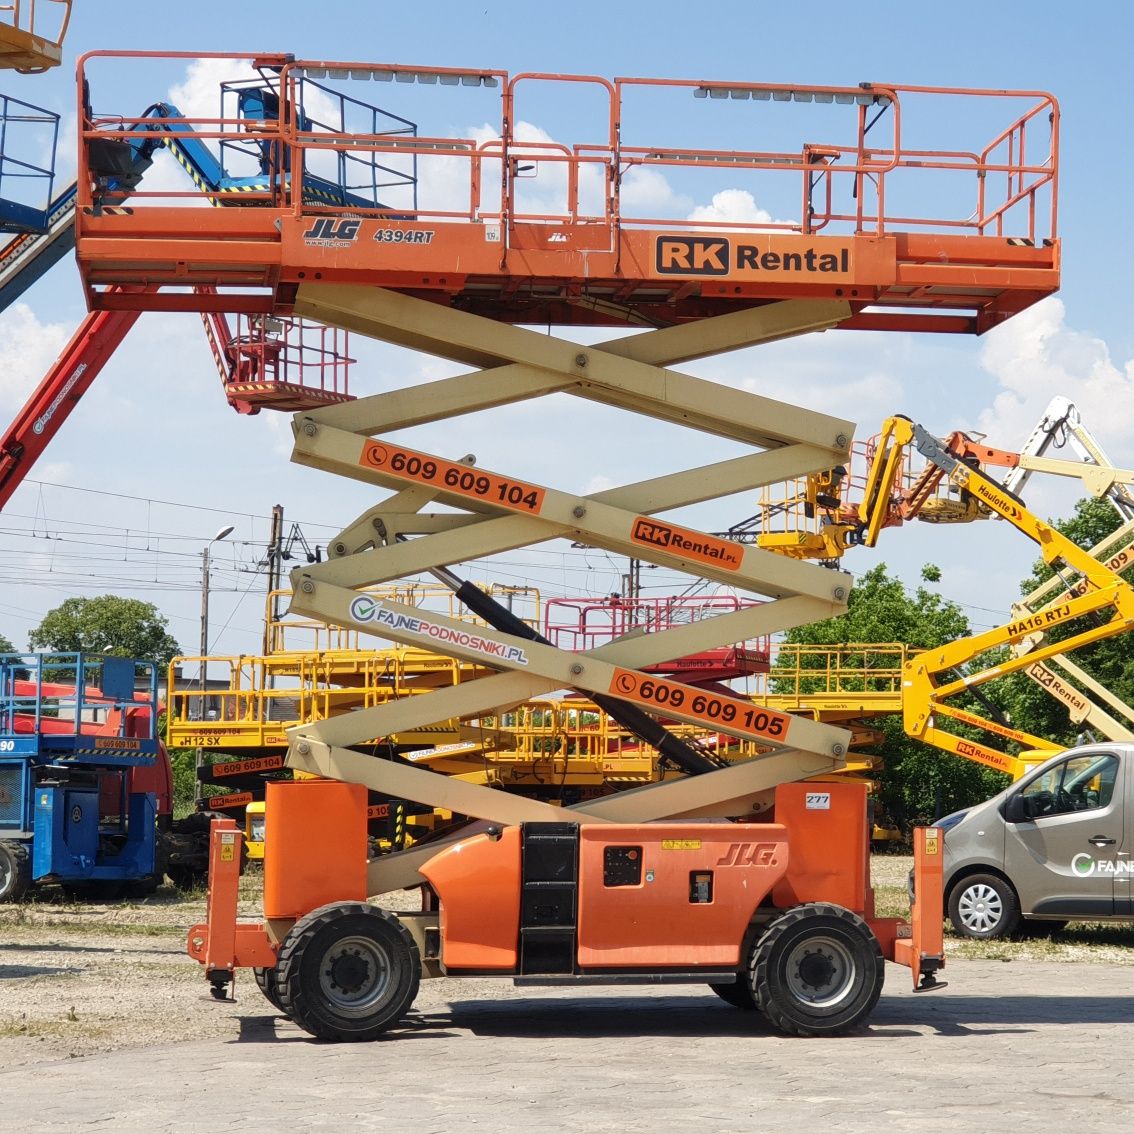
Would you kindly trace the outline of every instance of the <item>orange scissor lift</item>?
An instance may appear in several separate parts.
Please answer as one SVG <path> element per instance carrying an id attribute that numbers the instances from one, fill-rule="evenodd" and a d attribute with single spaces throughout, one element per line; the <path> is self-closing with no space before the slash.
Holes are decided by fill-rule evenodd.
<path id="1" fill-rule="evenodd" d="M 495 974 L 534 984 L 700 981 L 790 1033 L 834 1034 L 864 1021 L 880 995 L 884 956 L 912 969 L 915 987 L 933 987 L 941 957 L 940 839 L 919 832 L 913 922 L 877 917 L 868 877 L 865 786 L 797 782 L 845 765 L 846 731 L 649 673 L 656 662 L 762 636 L 844 610 L 849 576 L 695 530 L 665 512 L 839 466 L 851 446 L 852 423 L 674 370 L 681 362 L 827 328 L 981 333 L 1056 289 L 1059 269 L 1055 229 L 1058 108 L 1050 95 L 868 84 L 844 87 L 619 79 L 277 58 L 280 113 L 259 127 L 269 173 L 257 209 L 191 210 L 168 195 L 136 196 L 128 216 L 104 210 L 93 178 L 80 178 L 77 255 L 91 308 L 202 310 L 198 284 L 218 289 L 208 309 L 307 317 L 474 367 L 473 372 L 296 415 L 294 460 L 393 492 L 341 531 L 326 562 L 293 572 L 294 612 L 485 666 L 491 676 L 290 729 L 288 765 L 323 778 L 268 788 L 263 922 L 235 919 L 239 832 L 226 820 L 215 826 L 208 923 L 192 930 L 189 947 L 221 996 L 238 966 L 255 967 L 261 988 L 309 1033 L 362 1040 L 395 1025 L 411 1005 L 421 976 Z M 617 709 L 710 728 L 767 749 L 752 760 L 562 808 L 355 750 L 354 745 L 440 720 L 471 718 L 573 687 Z M 624 638 L 581 653 L 563 652 L 497 610 L 482 628 L 365 593 L 367 587 L 561 536 L 735 587 L 766 599 L 715 619 Z M 711 434 L 744 447 L 742 456 L 584 495 L 408 446 L 399 431 L 560 392 Z M 447 98 L 492 99 L 500 116 L 496 135 L 392 137 L 361 126 L 330 133 L 307 129 L 293 108 L 305 78 L 398 92 L 422 122 Z M 488 825 L 366 862 L 366 788 L 480 819 Z M 303 178 L 366 156 L 443 189 L 411 206 L 375 190 L 369 207 L 304 202 Z M 571 95 L 586 102 L 598 127 L 586 141 L 563 143 L 522 127 Z M 519 324 L 650 329 L 584 346 Z M 678 186 L 669 217 L 635 205 L 661 174 Z M 421 913 L 384 912 L 366 897 L 419 887 Z M 80 169 L 93 142 L 121 136 L 124 124 L 94 122 L 80 132 Z M 723 213 L 736 183 L 771 212 Z M 690 140 L 657 145 L 650 123 L 684 121 Z M 97 52 L 81 61 L 80 78 L 108 64 L 124 73 L 128 57 Z M 729 141 L 756 121 L 770 148 L 738 150 Z M 948 140 L 958 123 L 988 139 L 977 147 Z M 196 121 L 219 135 L 240 123 Z M 461 601 L 484 605 L 449 575 Z M 690 211 L 686 191 L 715 207 Z"/>

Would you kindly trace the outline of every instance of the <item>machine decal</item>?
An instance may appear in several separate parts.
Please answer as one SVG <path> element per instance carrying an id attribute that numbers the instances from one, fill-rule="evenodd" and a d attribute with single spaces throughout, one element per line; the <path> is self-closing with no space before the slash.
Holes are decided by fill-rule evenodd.
<path id="1" fill-rule="evenodd" d="M 805 797 L 805 809 L 810 810 L 829 810 L 831 805 L 831 796 L 829 792 L 808 792 Z"/>
<path id="2" fill-rule="evenodd" d="M 370 596 L 362 595 L 351 601 L 350 616 L 360 623 L 373 623 L 387 627 L 393 631 L 405 631 L 459 647 L 518 665 L 527 666 L 529 661 L 525 651 L 519 647 L 507 645 L 463 630 L 459 630 L 415 616 L 404 615 L 387 609 Z"/>
<path id="3" fill-rule="evenodd" d="M 662 850 L 700 850 L 703 842 L 699 839 L 663 839 L 660 845 Z"/>
<path id="4" fill-rule="evenodd" d="M 76 384 L 88 368 L 86 363 L 80 363 L 68 378 L 45 412 L 34 421 L 33 432 L 37 435 L 42 435 L 46 426 L 50 421 L 59 407 L 68 396 Z"/>
<path id="5" fill-rule="evenodd" d="M 1089 711 L 1091 703 L 1069 684 L 1063 681 L 1053 672 L 1041 663 L 1035 663 L 1024 671 L 1028 676 L 1065 704 L 1075 713 L 1085 714 Z"/>
<path id="6" fill-rule="evenodd" d="M 428 245 L 432 243 L 435 234 L 434 230 L 413 230 L 393 228 L 380 228 L 373 233 L 373 241 L 380 243 L 391 243 L 401 245 Z"/>
<path id="7" fill-rule="evenodd" d="M 229 808 L 241 808 L 254 801 L 253 792 L 240 792 L 209 797 L 207 804 L 208 810 L 223 810 Z"/>
<path id="8" fill-rule="evenodd" d="M 792 717 L 776 711 L 761 709 L 742 699 L 701 692 L 678 682 L 644 676 L 636 671 L 615 668 L 609 689 L 610 693 L 642 704 L 654 710 L 674 710 L 710 725 L 725 725 L 732 732 L 758 739 L 786 740 Z"/>
<path id="9" fill-rule="evenodd" d="M 853 271 L 852 246 L 851 242 L 835 243 L 830 248 L 817 248 L 813 242 L 795 237 L 765 238 L 759 241 L 735 242 L 725 238 L 663 236 L 657 237 L 655 245 L 655 270 L 661 275 L 723 276 L 770 275 L 804 278 L 821 274 L 847 276 Z"/>
<path id="10" fill-rule="evenodd" d="M 715 864 L 719 867 L 746 866 L 776 866 L 777 843 L 731 843 L 725 855 Z"/>
<path id="11" fill-rule="evenodd" d="M 673 552 L 684 558 L 736 571 L 742 566 L 743 548 L 732 542 L 642 516 L 637 516 L 634 521 L 631 533 L 631 541 L 646 546 L 660 548 Z"/>
<path id="12" fill-rule="evenodd" d="M 363 446 L 358 464 L 404 479 L 442 488 L 448 492 L 478 500 L 483 500 L 519 512 L 536 515 L 541 511 L 546 493 L 543 488 L 472 468 L 412 450 L 368 441 Z"/>
<path id="13" fill-rule="evenodd" d="M 141 751 L 141 741 L 137 739 L 118 737 L 95 738 L 93 746 L 95 750 L 110 749 L 129 751 Z"/>
<path id="14" fill-rule="evenodd" d="M 988 747 L 964 740 L 958 740 L 955 746 L 955 750 L 958 754 L 963 755 L 1001 771 L 1011 774 L 1014 768 L 1014 758 L 1006 755 Z"/>
<path id="15" fill-rule="evenodd" d="M 229 776 L 284 768 L 285 761 L 283 755 L 273 755 L 264 757 L 245 759 L 213 764 L 208 770 L 211 776 L 217 777 Z"/>
<path id="16" fill-rule="evenodd" d="M 311 228 L 302 233 L 304 244 L 310 247 L 333 248 L 342 248 L 352 246 L 357 239 L 362 222 L 358 220 L 336 220 L 331 217 L 316 218 Z"/>
<path id="17" fill-rule="evenodd" d="M 1025 619 L 1009 624 L 1007 628 L 1008 635 L 1013 638 L 1060 623 L 1071 616 L 1072 610 L 1068 602 L 1057 607 L 1040 612 Z"/>

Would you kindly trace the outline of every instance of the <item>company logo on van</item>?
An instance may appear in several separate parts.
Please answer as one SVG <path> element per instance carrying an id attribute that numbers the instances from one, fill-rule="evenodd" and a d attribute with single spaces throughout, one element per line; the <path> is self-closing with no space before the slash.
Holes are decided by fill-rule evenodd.
<path id="1" fill-rule="evenodd" d="M 1107 859 L 1095 859 L 1087 853 L 1081 853 L 1074 856 L 1071 862 L 1072 873 L 1082 877 L 1088 877 L 1098 874 L 1134 874 L 1134 860 L 1129 859 L 1120 861 Z"/>

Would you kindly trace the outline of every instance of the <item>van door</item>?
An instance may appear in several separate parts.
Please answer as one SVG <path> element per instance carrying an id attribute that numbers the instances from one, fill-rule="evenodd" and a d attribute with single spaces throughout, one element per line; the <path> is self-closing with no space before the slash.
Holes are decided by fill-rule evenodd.
<path id="1" fill-rule="evenodd" d="M 1119 857 L 1124 848 L 1124 815 L 1129 761 L 1113 751 L 1096 750 L 1071 753 L 1020 789 L 1022 808 L 1010 808 L 1008 814 L 1022 814 L 1022 818 L 1006 823 L 1005 868 L 1019 895 L 1023 915 L 1042 914 L 1067 918 L 1114 917 L 1117 863 L 1128 861 L 1129 856 Z"/>
<path id="2" fill-rule="evenodd" d="M 1125 780 L 1126 784 L 1122 843 L 1117 849 L 1116 856 L 1117 871 L 1114 881 L 1115 913 L 1121 916 L 1134 917 L 1134 791 L 1134 759 L 1125 759 Z"/>

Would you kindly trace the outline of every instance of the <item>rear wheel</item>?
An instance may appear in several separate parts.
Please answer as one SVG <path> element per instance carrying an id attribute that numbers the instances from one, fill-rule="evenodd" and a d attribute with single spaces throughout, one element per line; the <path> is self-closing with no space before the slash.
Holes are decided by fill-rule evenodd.
<path id="1" fill-rule="evenodd" d="M 335 903 L 316 910 L 296 923 L 281 945 L 276 970 L 281 1010 L 306 1031 L 319 1038 L 343 1041 L 371 1040 L 396 1023 L 408 1011 L 417 994 L 421 973 L 420 955 L 411 935 L 395 916 L 365 903 Z"/>
<path id="2" fill-rule="evenodd" d="M 276 967 L 267 968 L 257 966 L 253 971 L 257 985 L 269 1003 L 279 1011 L 287 1014 L 281 1002 L 278 981 L 278 976 Z"/>
<path id="3" fill-rule="evenodd" d="M 0 902 L 17 902 L 24 896 L 32 884 L 31 863 L 27 847 L 20 843 L 9 841 L 0 841 Z"/>
<path id="4" fill-rule="evenodd" d="M 868 925 L 851 911 L 831 903 L 813 903 L 794 908 L 770 924 L 752 949 L 748 978 L 755 1002 L 773 1026 L 786 1033 L 804 1036 L 840 1035 L 861 1023 L 873 1009 L 881 993 L 884 979 L 884 959 L 878 942 Z"/>

